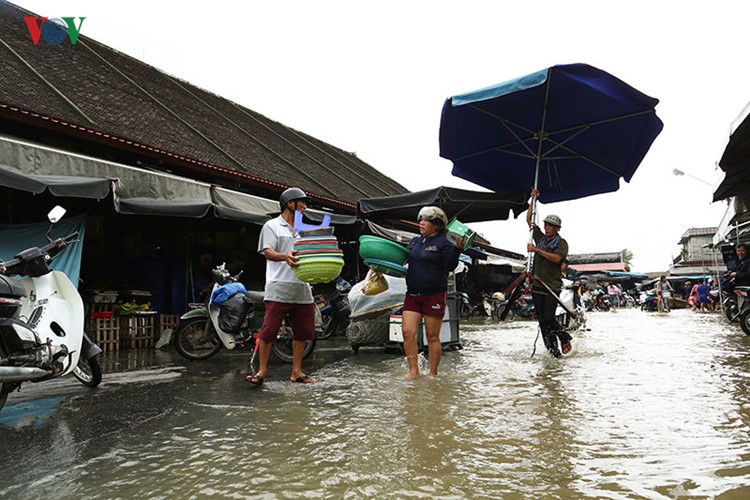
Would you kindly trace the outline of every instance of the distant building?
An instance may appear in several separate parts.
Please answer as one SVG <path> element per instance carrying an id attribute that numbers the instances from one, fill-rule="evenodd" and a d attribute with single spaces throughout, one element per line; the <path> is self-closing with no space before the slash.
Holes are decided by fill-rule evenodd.
<path id="1" fill-rule="evenodd" d="M 714 227 L 706 227 L 702 228 L 689 228 L 682 236 L 678 243 L 682 248 L 681 254 L 674 259 L 669 269 L 670 276 L 683 276 L 712 275 L 726 271 L 721 253 L 718 249 L 714 250 L 713 240 L 718 228 Z"/>
<path id="2" fill-rule="evenodd" d="M 607 253 L 598 253 L 572 254 L 568 256 L 569 266 L 582 274 L 593 274 L 605 271 L 612 271 L 625 272 L 630 271 L 622 260 L 622 256 L 620 252 L 609 252 Z"/>

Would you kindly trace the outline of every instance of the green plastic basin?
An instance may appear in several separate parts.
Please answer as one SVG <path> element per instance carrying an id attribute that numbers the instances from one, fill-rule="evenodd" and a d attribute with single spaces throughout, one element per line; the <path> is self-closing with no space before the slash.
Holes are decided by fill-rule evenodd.
<path id="1" fill-rule="evenodd" d="M 404 247 L 399 244 L 380 237 L 368 235 L 362 235 L 359 239 L 359 255 L 364 259 L 376 259 L 391 262 L 396 264 L 403 265 L 408 257 L 409 251 Z"/>

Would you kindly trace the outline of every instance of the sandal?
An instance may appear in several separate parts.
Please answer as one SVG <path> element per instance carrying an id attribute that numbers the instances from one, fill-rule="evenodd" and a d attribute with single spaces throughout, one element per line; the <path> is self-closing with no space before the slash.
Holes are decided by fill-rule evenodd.
<path id="1" fill-rule="evenodd" d="M 264 382 L 264 377 L 256 375 L 250 375 L 246 376 L 246 381 L 256 386 L 261 386 Z"/>
<path id="2" fill-rule="evenodd" d="M 308 384 L 312 384 L 317 382 L 317 380 L 312 378 L 307 375 L 302 375 L 292 380 L 292 382 L 299 383 Z"/>

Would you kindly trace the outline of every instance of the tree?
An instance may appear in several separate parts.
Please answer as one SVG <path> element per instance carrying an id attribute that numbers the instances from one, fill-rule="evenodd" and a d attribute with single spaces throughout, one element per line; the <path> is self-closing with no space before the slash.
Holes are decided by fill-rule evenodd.
<path id="1" fill-rule="evenodd" d="M 621 257 L 622 261 L 624 264 L 625 268 L 629 271 L 631 268 L 632 261 L 633 257 L 634 256 L 632 252 L 627 249 L 623 249 L 622 251 L 621 249 Z"/>

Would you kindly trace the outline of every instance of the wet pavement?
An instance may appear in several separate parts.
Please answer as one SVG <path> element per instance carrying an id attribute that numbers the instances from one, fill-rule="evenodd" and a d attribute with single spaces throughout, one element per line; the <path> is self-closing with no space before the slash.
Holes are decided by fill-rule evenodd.
<path id="1" fill-rule="evenodd" d="M 590 330 L 576 334 L 573 353 L 560 361 L 543 354 L 541 339 L 532 358 L 536 324 L 522 321 L 499 324 L 482 318 L 461 324 L 463 350 L 444 353 L 440 377 L 406 382 L 404 356 L 365 347 L 355 356 L 342 340 L 322 341 L 304 368 L 321 381 L 312 386 L 288 382 L 289 365 L 273 363 L 269 381 L 258 389 L 243 381 L 248 354 L 224 352 L 205 362 L 187 362 L 171 351 L 124 352 L 103 359 L 104 383 L 91 391 L 72 378 L 40 384 L 25 384 L 0 413 L 0 442 L 3 450 L 0 498 L 205 498 L 407 498 L 750 498 L 750 338 L 717 314 L 696 314 L 683 310 L 662 314 L 622 309 L 612 313 L 590 313 Z"/>

